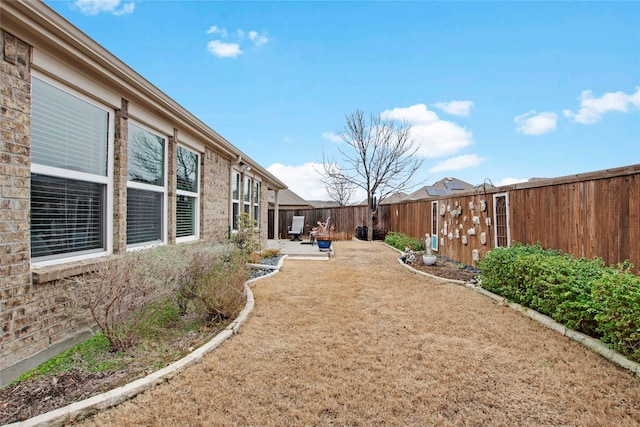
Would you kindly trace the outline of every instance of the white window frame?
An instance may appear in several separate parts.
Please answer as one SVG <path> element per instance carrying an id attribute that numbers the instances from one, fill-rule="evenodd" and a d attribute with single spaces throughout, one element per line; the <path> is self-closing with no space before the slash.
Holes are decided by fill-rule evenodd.
<path id="1" fill-rule="evenodd" d="M 242 194 L 243 183 L 242 178 L 242 174 L 239 170 L 231 169 L 230 192 L 230 204 L 229 227 L 232 232 L 237 232 L 238 228 L 234 226 L 234 222 L 238 223 L 235 217 L 234 219 L 234 204 L 237 204 L 238 208 L 237 216 L 242 212 L 241 208 L 242 204 L 241 198 Z M 236 181 L 238 184 L 238 195 L 235 199 L 233 193 L 234 189 L 234 184 Z"/>
<path id="2" fill-rule="evenodd" d="M 40 260 L 31 260 L 31 267 L 35 268 L 101 257 L 112 254 L 113 248 L 113 183 L 114 159 L 112 154 L 114 150 L 114 139 L 115 127 L 114 110 L 106 105 L 99 103 L 92 99 L 58 81 L 45 76 L 33 69 L 31 78 L 36 78 L 72 96 L 90 104 L 108 113 L 107 162 L 107 176 L 102 176 L 32 163 L 30 169 L 30 174 L 40 174 L 65 179 L 70 179 L 101 184 L 105 185 L 105 205 L 104 220 L 105 244 L 104 250 L 96 249 L 96 252 L 65 256 L 64 254 L 57 255 L 53 258 L 47 258 Z"/>
<path id="3" fill-rule="evenodd" d="M 131 188 L 155 192 L 162 193 L 162 206 L 161 210 L 162 220 L 162 224 L 161 239 L 153 241 L 138 243 L 127 244 L 127 251 L 144 249 L 166 244 L 168 237 L 168 174 L 168 136 L 161 132 L 129 118 L 127 126 L 132 124 L 155 135 L 164 139 L 164 161 L 163 185 L 161 186 L 132 181 L 127 178 L 127 189 Z M 131 159 L 127 156 L 128 163 Z"/>
<path id="4" fill-rule="evenodd" d="M 200 166 L 201 153 L 179 143 L 176 150 L 176 157 L 179 147 L 197 155 L 197 163 L 198 167 L 196 179 L 197 187 L 197 192 L 192 192 L 178 189 L 176 183 L 176 192 L 177 196 L 185 196 L 195 198 L 194 229 L 194 235 L 181 237 L 176 237 L 176 242 L 179 243 L 198 240 L 200 235 L 200 184 L 201 164 Z M 176 234 L 177 232 L 177 201 L 176 203 Z M 176 161 L 176 168 L 177 166 L 177 159 Z M 177 170 L 176 175 L 177 177 Z"/>
<path id="5" fill-rule="evenodd" d="M 258 229 L 260 228 L 260 207 L 261 197 L 260 193 L 262 184 L 260 180 L 254 178 L 252 188 L 252 202 L 251 200 L 252 206 L 251 212 L 252 218 L 256 224 L 255 228 Z"/>
<path id="6" fill-rule="evenodd" d="M 498 230 L 497 211 L 496 207 L 497 207 L 496 199 L 499 197 L 504 197 L 505 201 L 506 216 L 505 217 L 506 221 L 507 247 L 511 247 L 510 223 L 509 210 L 509 200 L 508 193 L 504 192 L 505 193 L 497 193 L 493 195 L 493 221 L 494 235 L 495 247 L 500 247 L 498 243 L 499 242 L 498 235 Z"/>
<path id="7" fill-rule="evenodd" d="M 242 204 L 243 208 L 242 212 L 247 213 L 251 219 L 252 217 L 252 204 L 253 182 L 252 176 L 244 175 L 242 182 L 242 187 L 243 191 L 242 196 Z"/>

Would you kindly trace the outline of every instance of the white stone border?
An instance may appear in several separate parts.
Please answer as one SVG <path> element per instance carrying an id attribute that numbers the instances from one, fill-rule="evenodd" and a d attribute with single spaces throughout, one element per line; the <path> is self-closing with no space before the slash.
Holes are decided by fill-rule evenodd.
<path id="1" fill-rule="evenodd" d="M 443 281 L 461 285 L 490 298 L 503 305 L 506 305 L 545 326 L 587 347 L 614 363 L 633 372 L 636 376 L 640 377 L 640 363 L 635 362 L 630 360 L 620 353 L 611 349 L 599 340 L 577 331 L 571 329 L 547 316 L 540 313 L 532 309 L 519 304 L 510 302 L 503 297 L 493 293 L 481 287 L 468 282 L 438 277 L 415 269 L 398 258 L 399 263 L 414 273 Z M 387 246 L 397 251 L 398 249 L 388 245 Z"/>
<path id="2" fill-rule="evenodd" d="M 156 385 L 173 377 L 190 365 L 199 362 L 204 355 L 214 350 L 230 337 L 237 333 L 240 327 L 246 320 L 254 307 L 254 297 L 249 285 L 254 282 L 272 275 L 278 272 L 282 266 L 286 255 L 285 254 L 269 274 L 252 279 L 245 283 L 245 289 L 247 300 L 244 308 L 234 320 L 221 332 L 208 342 L 181 359 L 165 367 L 142 378 L 115 389 L 40 415 L 20 422 L 5 425 L 5 427 L 61 426 L 97 413 L 102 410 L 112 407 L 132 398 Z"/>

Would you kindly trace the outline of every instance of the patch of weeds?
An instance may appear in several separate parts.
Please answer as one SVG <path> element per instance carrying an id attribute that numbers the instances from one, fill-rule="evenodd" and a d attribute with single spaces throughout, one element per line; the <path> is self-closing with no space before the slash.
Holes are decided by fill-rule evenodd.
<path id="1" fill-rule="evenodd" d="M 123 352 L 112 352 L 108 338 L 99 332 L 88 340 L 65 351 L 19 377 L 12 384 L 26 380 L 39 378 L 43 376 L 51 376 L 74 369 L 81 369 L 90 372 L 94 372 L 113 371 L 119 369 L 123 366 L 130 360 L 130 356 Z"/>

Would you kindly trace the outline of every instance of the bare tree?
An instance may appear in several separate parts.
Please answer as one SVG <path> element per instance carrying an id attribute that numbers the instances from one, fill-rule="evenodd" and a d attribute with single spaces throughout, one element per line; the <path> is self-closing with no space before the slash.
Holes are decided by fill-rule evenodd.
<path id="1" fill-rule="evenodd" d="M 331 200 L 337 202 L 341 206 L 345 206 L 349 204 L 355 192 L 355 185 L 345 178 L 337 166 L 333 165 L 334 169 L 333 173 L 328 176 L 324 175 L 322 181 L 325 185 L 325 189 L 330 199 Z M 328 166 L 324 165 L 325 169 Z"/>
<path id="2" fill-rule="evenodd" d="M 348 148 L 338 149 L 344 160 L 342 167 L 336 167 L 333 161 L 323 160 L 323 176 L 326 181 L 339 183 L 343 182 L 366 191 L 368 205 L 371 209 L 371 215 L 367 218 L 368 240 L 373 240 L 373 221 L 378 209 L 378 203 L 393 193 L 407 190 L 414 186 L 410 181 L 423 162 L 414 156 L 418 148 L 411 136 L 411 126 L 406 122 L 398 123 L 394 120 L 371 114 L 368 123 L 362 111 L 358 110 L 346 116 L 346 126 L 337 134 L 347 144 Z M 376 194 L 379 200 L 375 204 Z"/>

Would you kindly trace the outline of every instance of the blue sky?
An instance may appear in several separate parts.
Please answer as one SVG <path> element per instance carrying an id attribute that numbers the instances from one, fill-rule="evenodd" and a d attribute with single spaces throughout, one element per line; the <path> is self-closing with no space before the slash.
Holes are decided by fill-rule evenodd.
<path id="1" fill-rule="evenodd" d="M 357 110 L 409 121 L 424 164 L 414 182 L 426 186 L 450 175 L 476 185 L 489 178 L 496 186 L 537 177 L 556 177 L 640 163 L 640 2 L 329 2 L 252 2 L 116 0 L 46 0 L 47 4 L 264 167 L 306 199 L 327 199 L 313 168 L 324 156 L 339 160 L 337 133 L 344 128 L 345 116 Z"/>

